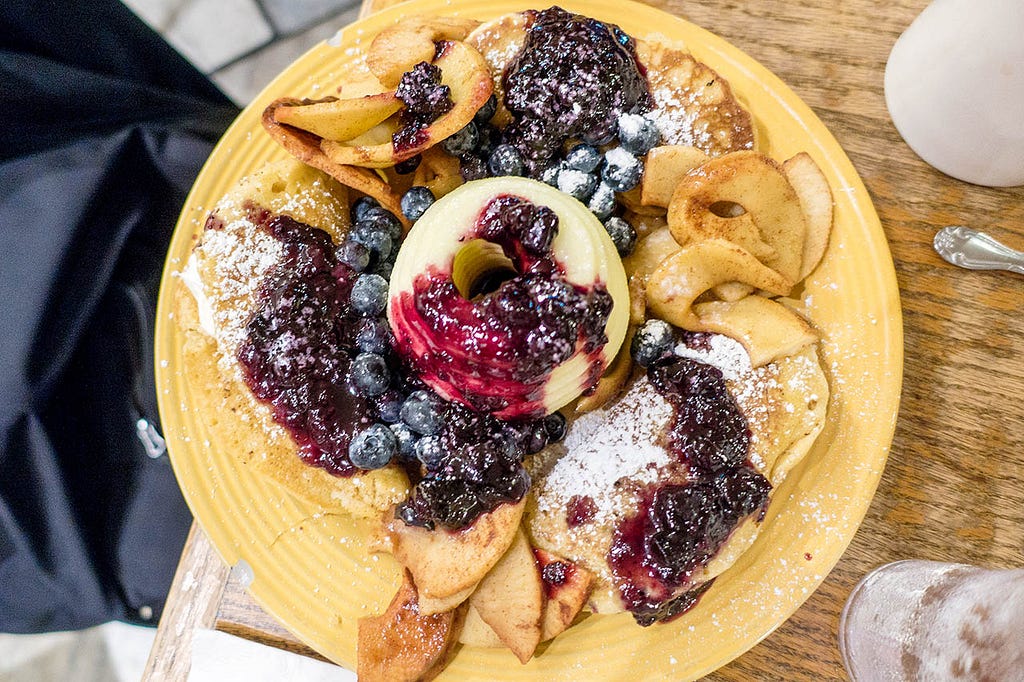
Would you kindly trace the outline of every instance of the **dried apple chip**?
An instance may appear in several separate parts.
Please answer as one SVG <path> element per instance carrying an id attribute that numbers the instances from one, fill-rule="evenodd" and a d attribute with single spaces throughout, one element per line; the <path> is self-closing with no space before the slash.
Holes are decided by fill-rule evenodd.
<path id="1" fill-rule="evenodd" d="M 757 152 L 743 151 L 712 159 L 686 174 L 676 189 L 669 206 L 668 221 L 674 237 L 682 245 L 707 239 L 724 239 L 739 246 L 792 282 L 797 282 L 800 275 L 806 228 L 803 212 L 798 196 L 777 162 Z"/>
<path id="2" fill-rule="evenodd" d="M 396 150 L 390 135 L 398 128 L 394 120 L 384 122 L 366 132 L 363 137 L 349 140 L 324 140 L 321 145 L 323 152 L 335 163 L 375 168 L 389 167 L 412 157 L 459 131 L 469 123 L 493 92 L 493 83 L 486 63 L 480 53 L 466 43 L 449 40 L 433 63 L 441 70 L 441 84 L 450 87 L 453 108 L 416 134 L 416 144 Z"/>
<path id="3" fill-rule="evenodd" d="M 404 73 L 420 62 L 430 62 L 434 60 L 436 43 L 442 41 L 462 41 L 480 22 L 468 18 L 433 16 L 414 16 L 405 18 L 380 32 L 371 43 L 366 60 L 369 69 L 385 87 L 392 88 L 397 87 Z"/>
<path id="4" fill-rule="evenodd" d="M 783 171 L 797 194 L 805 219 L 807 230 L 805 239 L 799 278 L 803 279 L 815 269 L 823 256 L 828 244 L 833 220 L 833 198 L 826 178 L 812 158 L 805 152 L 801 152 L 783 163 Z"/>
<path id="5" fill-rule="evenodd" d="M 655 315 L 678 327 L 694 331 L 701 331 L 701 322 L 693 310 L 693 303 L 702 294 L 717 285 L 727 282 L 738 281 L 778 295 L 786 295 L 792 287 L 792 281 L 766 266 L 741 247 L 721 239 L 710 239 L 689 245 L 664 260 L 650 277 L 646 289 L 647 307 Z"/>
<path id="6" fill-rule="evenodd" d="M 303 129 L 325 139 L 334 140 L 349 140 L 365 133 L 400 110 L 403 105 L 393 91 L 347 99 L 328 99 L 303 105 L 278 108 L 275 112 L 275 120 L 280 123 Z"/>
<path id="7" fill-rule="evenodd" d="M 271 103 L 263 112 L 262 123 L 267 133 L 291 155 L 310 166 L 326 173 L 344 185 L 374 198 L 385 208 L 394 214 L 407 228 L 409 224 L 401 210 L 400 201 L 401 197 L 381 176 L 371 170 L 348 165 L 338 164 L 326 157 L 320 149 L 320 137 L 304 130 L 282 124 L 277 121 L 277 111 L 283 107 L 302 106 L 310 101 L 290 98 L 281 98 Z"/>
<path id="8" fill-rule="evenodd" d="M 770 299 L 756 295 L 746 297 L 734 302 L 716 301 L 701 303 L 694 306 L 694 312 L 699 319 L 701 330 L 723 334 L 740 342 L 747 349 L 752 367 L 760 367 L 778 358 L 789 355 L 818 340 L 818 335 L 810 324 L 790 308 Z"/>

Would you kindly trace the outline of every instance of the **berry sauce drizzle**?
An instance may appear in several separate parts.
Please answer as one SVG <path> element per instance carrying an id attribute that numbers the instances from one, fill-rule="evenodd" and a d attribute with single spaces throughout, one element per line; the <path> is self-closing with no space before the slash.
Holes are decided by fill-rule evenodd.
<path id="1" fill-rule="evenodd" d="M 371 423 L 371 407 L 366 400 L 352 395 L 345 387 L 345 378 L 354 353 L 353 342 L 358 318 L 350 312 L 349 298 L 354 274 L 348 267 L 337 262 L 329 234 L 298 222 L 287 216 L 253 210 L 252 221 L 282 243 L 285 255 L 259 288 L 257 310 L 248 325 L 246 338 L 236 351 L 246 383 L 258 399 L 271 404 L 274 420 L 289 430 L 299 445 L 300 456 L 305 463 L 324 469 L 335 476 L 348 476 L 358 472 L 349 459 L 348 450 L 353 434 Z"/>
<path id="2" fill-rule="evenodd" d="M 531 175 L 536 176 L 559 151 L 566 140 L 576 138 L 594 144 L 604 144 L 616 134 L 618 117 L 624 113 L 644 113 L 650 109 L 651 97 L 643 68 L 638 61 L 633 39 L 615 26 L 554 7 L 533 14 L 533 20 L 523 47 L 503 75 L 504 102 L 514 120 L 504 131 L 505 139 L 519 150 Z"/>
<path id="3" fill-rule="evenodd" d="M 465 240 L 480 239 L 499 245 L 515 269 L 515 275 L 492 290 L 469 298 L 454 285 L 450 266 L 445 273 L 435 268 L 416 277 L 413 290 L 391 300 L 391 309 L 398 351 L 417 375 L 446 398 L 503 419 L 536 418 L 546 413 L 543 401 L 546 381 L 554 369 L 581 351 L 599 368 L 587 375 L 598 379 L 605 366 L 600 352 L 607 341 L 605 329 L 613 300 L 601 282 L 586 288 L 567 282 L 561 265 L 553 258 L 550 246 L 559 226 L 555 212 L 518 197 L 503 195 L 492 200 L 479 215 L 475 231 Z"/>
<path id="4" fill-rule="evenodd" d="M 744 517 L 766 510 L 771 484 L 748 462 L 750 431 L 718 368 L 692 360 L 675 357 L 648 367 L 648 378 L 675 410 L 666 445 L 677 458 L 678 468 L 687 472 L 686 476 L 650 485 L 643 490 L 637 513 L 621 522 L 615 530 L 608 561 L 616 578 L 622 600 L 641 626 L 672 619 L 692 607 L 711 581 L 678 594 L 697 570 L 708 563 Z"/>

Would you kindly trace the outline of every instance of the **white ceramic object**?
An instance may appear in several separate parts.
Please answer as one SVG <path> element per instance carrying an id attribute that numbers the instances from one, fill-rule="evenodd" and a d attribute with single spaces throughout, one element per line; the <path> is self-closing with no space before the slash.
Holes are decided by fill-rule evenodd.
<path id="1" fill-rule="evenodd" d="M 926 163 L 955 178 L 983 186 L 1024 186 L 1024 0 L 934 0 L 915 20 L 893 46 L 885 71 L 885 96 L 890 115 L 904 140 Z"/>

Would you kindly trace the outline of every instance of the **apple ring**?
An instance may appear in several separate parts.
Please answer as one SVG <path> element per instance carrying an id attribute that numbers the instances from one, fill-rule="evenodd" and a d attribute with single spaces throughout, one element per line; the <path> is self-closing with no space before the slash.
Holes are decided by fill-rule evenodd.
<path id="1" fill-rule="evenodd" d="M 390 284 L 388 314 L 399 352 L 416 374 L 442 396 L 504 419 L 550 414 L 594 386 L 618 352 L 627 331 L 629 302 L 625 273 L 612 241 L 598 220 L 581 203 L 543 183 L 523 178 L 505 177 L 469 182 L 436 202 L 415 224 L 398 254 Z"/>

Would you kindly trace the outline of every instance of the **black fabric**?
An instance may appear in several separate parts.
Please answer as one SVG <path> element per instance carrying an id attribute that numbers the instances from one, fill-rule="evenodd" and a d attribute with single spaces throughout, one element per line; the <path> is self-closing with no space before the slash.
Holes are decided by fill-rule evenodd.
<path id="1" fill-rule="evenodd" d="M 158 280 L 173 226 L 188 189 L 216 140 L 238 111 L 209 81 L 116 0 L 76 3 L 36 0 L 0 1 L 0 269 L 0 631 L 21 633 L 80 628 L 113 619 L 156 622 L 191 520 L 165 456 L 150 458 L 136 428 L 141 418 L 158 426 L 151 347 Z"/>

